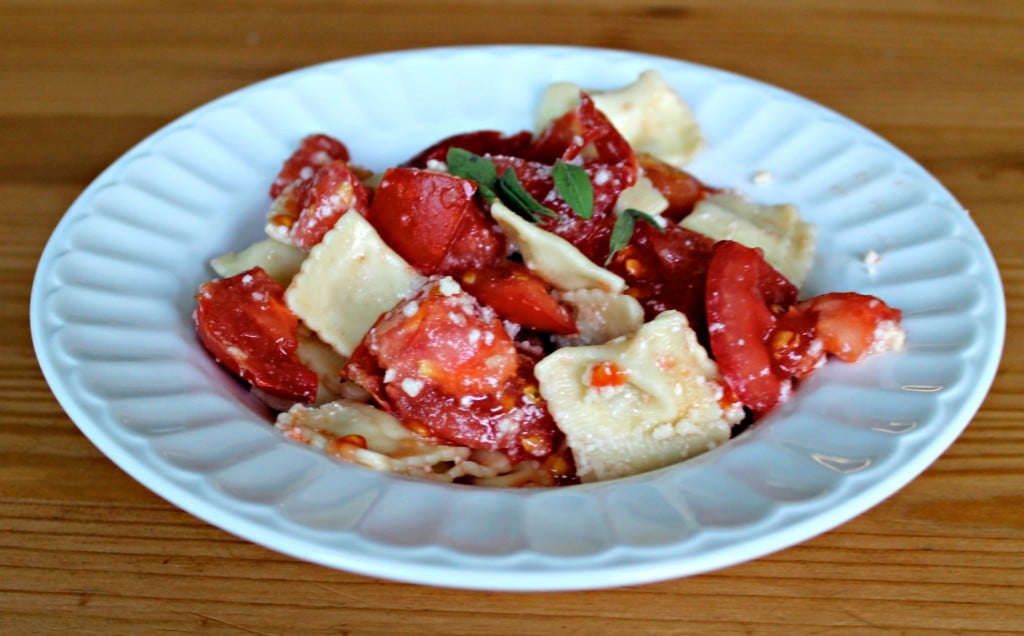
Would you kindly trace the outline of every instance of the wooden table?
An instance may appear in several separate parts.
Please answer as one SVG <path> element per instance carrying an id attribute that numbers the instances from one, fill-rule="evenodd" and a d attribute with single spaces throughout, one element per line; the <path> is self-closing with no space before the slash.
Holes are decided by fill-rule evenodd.
<path id="1" fill-rule="evenodd" d="M 3 203 L 0 410 L 0 633 L 480 633 L 580 634 L 589 633 L 1024 633 L 1024 239 L 1024 2 L 1009 0 L 968 3 L 913 0 L 694 2 L 607 0 L 460 1 L 298 2 L 1 1 L 0 8 L 0 198 Z M 317 62 L 383 50 L 466 43 L 560 43 L 629 49 L 683 58 L 753 76 L 814 99 L 872 128 L 915 157 L 960 199 L 985 234 L 1001 267 L 1010 313 L 1006 351 L 994 388 L 965 433 L 930 469 L 886 502 L 829 533 L 771 556 L 703 576 L 629 588 L 583 593 L 515 594 L 460 592 L 384 582 L 303 563 L 235 538 L 166 503 L 121 472 L 86 440 L 55 402 L 34 360 L 27 319 L 30 285 L 36 261 L 50 232 L 76 195 L 109 163 L 154 129 L 212 98 L 266 77 Z"/>

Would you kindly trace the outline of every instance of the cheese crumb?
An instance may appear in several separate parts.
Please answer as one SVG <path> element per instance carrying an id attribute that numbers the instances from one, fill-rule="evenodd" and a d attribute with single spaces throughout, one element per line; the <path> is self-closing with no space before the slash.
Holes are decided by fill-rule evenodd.
<path id="1" fill-rule="evenodd" d="M 461 288 L 455 280 L 449 276 L 447 276 L 439 280 L 438 289 L 443 296 L 453 296 L 458 294 L 461 290 Z"/>
<path id="2" fill-rule="evenodd" d="M 424 387 L 425 383 L 421 380 L 417 380 L 412 378 L 404 378 L 400 384 L 401 389 L 410 397 L 414 398 L 417 397 Z"/>
<path id="3" fill-rule="evenodd" d="M 875 267 L 881 262 L 881 256 L 877 251 L 870 249 L 862 256 L 861 260 L 869 272 L 873 272 Z"/>

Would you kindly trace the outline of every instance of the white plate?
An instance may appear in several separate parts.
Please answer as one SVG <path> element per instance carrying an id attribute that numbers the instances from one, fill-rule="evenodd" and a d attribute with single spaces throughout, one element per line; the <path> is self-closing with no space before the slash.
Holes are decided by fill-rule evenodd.
<path id="1" fill-rule="evenodd" d="M 338 61 L 282 75 L 221 98 L 179 119 L 133 148 L 86 189 L 60 222 L 41 257 L 32 293 L 31 326 L 39 362 L 58 400 L 80 429 L 115 463 L 162 497 L 231 533 L 306 561 L 388 579 L 453 587 L 507 590 L 562 590 L 619 586 L 690 575 L 756 558 L 833 528 L 881 501 L 920 473 L 954 441 L 976 411 L 993 380 L 1005 335 L 1005 305 L 993 257 L 967 214 L 945 189 L 905 155 L 862 127 L 802 98 L 749 79 L 680 61 L 619 51 L 553 47 L 477 47 L 400 52 Z M 760 202 L 794 202 L 819 229 L 822 249 L 806 291 L 855 290 L 878 295 L 905 312 L 908 350 L 849 367 L 834 362 L 803 386 L 792 401 L 730 444 L 686 463 L 625 480 L 571 488 L 527 491 L 485 490 L 417 482 L 338 463 L 276 434 L 264 414 L 197 344 L 191 321 L 196 286 L 211 277 L 207 259 L 260 238 L 269 182 L 303 135 L 322 130 L 346 141 L 356 162 L 380 170 L 447 134 L 482 128 L 527 129 L 540 92 L 549 81 L 570 80 L 595 89 L 622 86 L 654 67 L 691 103 L 710 143 L 691 169 L 712 184 L 739 188 Z M 750 178 L 761 170 L 774 176 L 769 185 L 755 185 Z M 882 257 L 872 268 L 861 259 L 871 249 Z"/>

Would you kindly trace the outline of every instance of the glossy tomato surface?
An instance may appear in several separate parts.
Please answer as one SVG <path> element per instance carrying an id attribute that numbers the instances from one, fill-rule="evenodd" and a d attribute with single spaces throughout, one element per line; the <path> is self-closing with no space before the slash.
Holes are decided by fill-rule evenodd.
<path id="1" fill-rule="evenodd" d="M 298 345 L 298 320 L 284 302 L 284 288 L 258 267 L 234 276 L 206 283 L 200 287 L 194 319 L 198 335 L 203 345 L 220 364 L 253 386 L 275 396 L 304 403 L 311 403 L 317 398 L 318 378 L 314 372 L 299 362 L 296 352 Z"/>

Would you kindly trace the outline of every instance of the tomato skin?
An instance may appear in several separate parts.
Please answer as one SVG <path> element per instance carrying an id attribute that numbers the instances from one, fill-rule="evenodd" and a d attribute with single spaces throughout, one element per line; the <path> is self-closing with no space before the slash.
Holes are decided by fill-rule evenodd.
<path id="1" fill-rule="evenodd" d="M 508 251 L 505 236 L 497 231 L 493 222 L 485 212 L 475 204 L 467 210 L 462 223 L 450 247 L 435 273 L 442 275 L 456 275 L 469 269 L 485 267 L 501 261 Z"/>
<path id="2" fill-rule="evenodd" d="M 414 168 L 399 167 L 387 170 L 376 191 L 368 213 L 368 218 L 385 242 L 423 275 L 453 273 L 469 267 L 481 267 L 495 262 L 505 255 L 505 239 L 493 229 L 487 216 L 478 206 L 474 198 L 478 186 L 471 181 L 447 174 Z"/>
<path id="3" fill-rule="evenodd" d="M 708 270 L 715 244 L 713 240 L 701 234 L 673 224 L 659 230 L 642 221 L 638 221 L 631 242 L 616 254 L 608 266 L 609 270 L 623 277 L 629 287 L 628 293 L 636 298 L 644 308 L 646 320 L 650 320 L 663 311 L 673 309 L 681 311 L 702 340 L 705 332 L 705 293 Z"/>
<path id="4" fill-rule="evenodd" d="M 414 296 L 401 302 L 393 309 L 381 316 L 366 336 L 368 346 L 382 368 L 393 373 L 396 383 L 407 378 L 416 383 L 429 383 L 452 395 L 474 395 L 494 392 L 514 374 L 518 365 L 518 359 L 514 343 L 494 314 L 481 308 L 472 296 L 458 288 L 458 284 L 448 279 L 430 283 Z M 447 291 L 448 282 L 454 291 Z"/>
<path id="5" fill-rule="evenodd" d="M 391 383 L 385 387 L 388 409 L 410 429 L 444 441 L 478 449 L 503 451 L 515 462 L 534 457 L 544 457 L 552 453 L 558 431 L 542 399 L 532 374 L 532 364 L 524 356 L 515 375 L 509 379 L 494 393 L 481 396 L 460 397 L 446 393 L 430 383 L 415 397 L 410 396 L 397 385 Z"/>
<path id="6" fill-rule="evenodd" d="M 347 147 L 337 139 L 324 134 L 314 134 L 306 137 L 300 142 L 300 146 L 284 163 L 279 173 L 272 184 L 269 193 L 271 198 L 276 198 L 287 186 L 298 180 L 310 180 L 316 171 L 335 160 L 349 161 L 349 153 Z"/>
<path id="7" fill-rule="evenodd" d="M 501 155 L 518 156 L 528 148 L 533 139 L 532 133 L 523 131 L 507 136 L 498 131 L 490 130 L 483 130 L 458 134 L 443 139 L 428 147 L 406 162 L 405 166 L 409 167 L 426 168 L 428 162 L 432 160 L 445 162 L 449 148 L 460 148 L 481 156 L 488 155 Z"/>
<path id="8" fill-rule="evenodd" d="M 767 413 L 786 397 L 791 386 L 789 375 L 775 367 L 768 342 L 778 323 L 778 314 L 797 300 L 797 289 L 765 261 L 759 251 L 732 241 L 719 241 L 715 245 L 708 269 L 706 295 L 706 306 L 710 347 L 724 380 L 744 404 L 758 415 Z"/>
<path id="9" fill-rule="evenodd" d="M 357 175 L 344 160 L 336 160 L 320 168 L 311 179 L 302 183 L 296 191 L 298 213 L 289 230 L 289 234 L 294 244 L 305 249 L 310 249 L 322 240 L 325 235 L 348 210 L 353 209 L 365 216 L 369 208 L 370 194 Z"/>
<path id="10" fill-rule="evenodd" d="M 886 322 L 896 325 L 901 321 L 902 312 L 887 305 L 877 297 L 851 292 L 834 292 L 818 296 L 799 303 L 796 310 L 813 316 L 817 335 L 825 351 L 845 362 L 858 362 L 874 352 L 881 343 L 877 342 L 877 330 Z"/>
<path id="11" fill-rule="evenodd" d="M 576 333 L 577 329 L 571 312 L 551 295 L 549 286 L 521 263 L 505 260 L 491 267 L 466 271 L 460 277 L 460 284 L 483 304 L 492 308 L 500 317 L 532 330 L 558 334 Z"/>
<path id="12" fill-rule="evenodd" d="M 272 279 L 262 268 L 257 267 L 231 277 L 205 283 L 199 289 L 194 319 L 198 336 L 206 349 L 221 365 L 253 386 L 275 396 L 298 402 L 311 403 L 316 399 L 319 381 L 315 372 L 301 364 L 297 356 L 298 338 L 298 320 L 284 302 L 284 287 Z"/>
<path id="13" fill-rule="evenodd" d="M 647 177 L 655 188 L 668 200 L 669 206 L 661 215 L 665 218 L 677 223 L 690 213 L 699 201 L 719 191 L 706 185 L 694 176 L 689 173 L 648 154 L 640 154 L 637 160 L 643 175 Z"/>
<path id="14" fill-rule="evenodd" d="M 799 310 L 796 306 L 790 306 L 785 312 L 777 315 L 777 324 L 767 342 L 775 369 L 781 374 L 803 380 L 808 377 L 825 363 L 827 352 L 818 336 L 817 318 L 812 312 Z"/>
<path id="15" fill-rule="evenodd" d="M 479 449 L 502 450 L 515 460 L 551 454 L 556 429 L 532 376 L 533 360 L 517 351 L 514 343 L 492 311 L 483 307 L 467 292 L 450 289 L 458 283 L 447 279 L 431 281 L 419 292 L 382 316 L 368 333 L 345 367 L 345 375 L 368 390 L 382 408 L 396 416 L 406 427 L 422 435 Z"/>
<path id="16" fill-rule="evenodd" d="M 551 122 L 537 137 L 523 157 L 549 165 L 560 159 L 568 161 L 581 157 L 584 163 L 590 162 L 608 165 L 622 163 L 636 169 L 636 157 L 631 146 L 603 113 L 598 110 L 589 94 L 581 91 L 581 101 L 577 107 Z"/>

